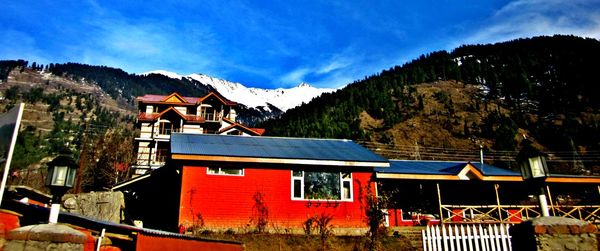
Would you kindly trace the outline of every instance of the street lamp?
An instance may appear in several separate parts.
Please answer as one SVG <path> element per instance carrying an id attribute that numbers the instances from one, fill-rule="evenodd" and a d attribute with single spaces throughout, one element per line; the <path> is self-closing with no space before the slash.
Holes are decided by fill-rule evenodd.
<path id="1" fill-rule="evenodd" d="M 56 224 L 58 219 L 58 215 L 60 210 L 60 201 L 62 197 L 67 191 L 73 187 L 78 166 L 72 157 L 70 151 L 64 151 L 50 162 L 47 164 L 48 168 L 48 175 L 45 184 L 50 190 L 53 196 L 52 199 L 51 209 L 49 219 L 49 223 Z"/>
<path id="2" fill-rule="evenodd" d="M 532 142 L 525 138 L 522 143 L 523 147 L 517 156 L 517 161 L 520 168 L 522 177 L 524 181 L 530 183 L 538 192 L 538 197 L 540 209 L 542 213 L 542 216 L 550 216 L 544 187 L 545 181 L 549 174 L 545 155 L 539 150 L 532 146 Z"/>

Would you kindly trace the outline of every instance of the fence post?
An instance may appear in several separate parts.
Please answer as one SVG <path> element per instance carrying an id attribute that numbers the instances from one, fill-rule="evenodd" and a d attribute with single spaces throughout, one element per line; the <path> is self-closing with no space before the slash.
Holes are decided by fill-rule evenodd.
<path id="1" fill-rule="evenodd" d="M 442 248 L 441 240 L 440 229 L 440 227 L 439 226 L 435 226 L 436 245 L 437 248 L 435 249 L 438 250 Z"/>
<path id="2" fill-rule="evenodd" d="M 478 229 L 477 230 L 480 237 L 480 242 L 482 247 L 482 251 L 486 251 L 488 250 L 487 239 L 485 234 L 485 230 L 483 229 L 482 225 L 478 225 Z"/>
<path id="3" fill-rule="evenodd" d="M 431 249 L 427 249 L 427 233 L 426 229 L 422 230 L 421 232 L 423 247 L 424 251 L 427 251 Z"/>
<path id="4" fill-rule="evenodd" d="M 448 250 L 448 238 L 445 225 L 441 225 L 441 234 L 443 241 L 442 239 L 443 243 L 443 250 Z"/>

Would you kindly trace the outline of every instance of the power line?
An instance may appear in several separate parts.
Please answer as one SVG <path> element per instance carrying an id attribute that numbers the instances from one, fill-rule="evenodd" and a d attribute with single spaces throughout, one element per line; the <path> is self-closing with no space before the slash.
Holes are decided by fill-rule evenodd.
<path id="1" fill-rule="evenodd" d="M 361 141 L 357 141 L 367 148 L 385 157 L 392 158 L 417 159 L 442 160 L 480 160 L 479 149 L 463 149 L 436 147 L 429 147 L 414 145 L 393 145 L 375 142 Z M 548 162 L 563 163 L 569 162 L 588 163 L 596 163 L 600 162 L 600 151 L 596 150 L 582 152 L 570 151 L 550 151 L 546 152 Z M 484 152 L 484 160 L 489 161 L 516 161 L 517 151 L 505 151 L 489 150 Z"/>

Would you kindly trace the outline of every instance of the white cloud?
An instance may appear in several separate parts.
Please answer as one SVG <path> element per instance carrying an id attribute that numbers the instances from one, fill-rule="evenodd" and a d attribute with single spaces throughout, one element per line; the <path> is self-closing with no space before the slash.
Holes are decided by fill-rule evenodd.
<path id="1" fill-rule="evenodd" d="M 280 82 L 282 82 L 287 85 L 291 85 L 303 82 L 305 82 L 305 76 L 311 72 L 311 70 L 307 68 L 298 68 L 280 77 Z"/>
<path id="2" fill-rule="evenodd" d="M 85 63 L 94 64 L 104 64 L 115 67 L 120 67 L 129 72 L 143 72 L 158 69 L 180 72 L 184 69 L 189 69 L 191 65 L 199 72 L 208 72 L 213 71 L 212 60 L 218 55 L 219 51 L 214 42 L 213 35 L 209 30 L 200 26 L 184 25 L 177 28 L 162 20 L 128 20 L 112 13 L 111 18 L 90 20 L 88 24 L 95 34 L 78 46 L 82 49 Z"/>
<path id="3" fill-rule="evenodd" d="M 482 24 L 482 28 L 477 31 L 456 44 L 450 45 L 454 47 L 461 44 L 490 43 L 525 37 L 544 35 L 569 34 L 586 37 L 600 38 L 600 3 L 596 1 L 572 0 L 574 1 L 548 0 L 517 0 L 509 3 L 497 11 L 488 19 Z"/>
<path id="4" fill-rule="evenodd" d="M 336 70 L 339 70 L 347 67 L 351 65 L 352 61 L 351 59 L 343 57 L 337 56 L 336 56 L 318 68 L 316 71 L 317 74 L 326 74 Z"/>

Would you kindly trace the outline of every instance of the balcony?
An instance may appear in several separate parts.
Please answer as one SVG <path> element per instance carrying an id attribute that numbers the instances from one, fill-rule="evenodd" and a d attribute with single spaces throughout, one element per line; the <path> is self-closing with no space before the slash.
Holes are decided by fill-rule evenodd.
<path id="1" fill-rule="evenodd" d="M 158 135 L 171 135 L 172 133 L 176 133 L 184 131 L 181 129 L 183 128 L 160 128 L 158 132 Z"/>

